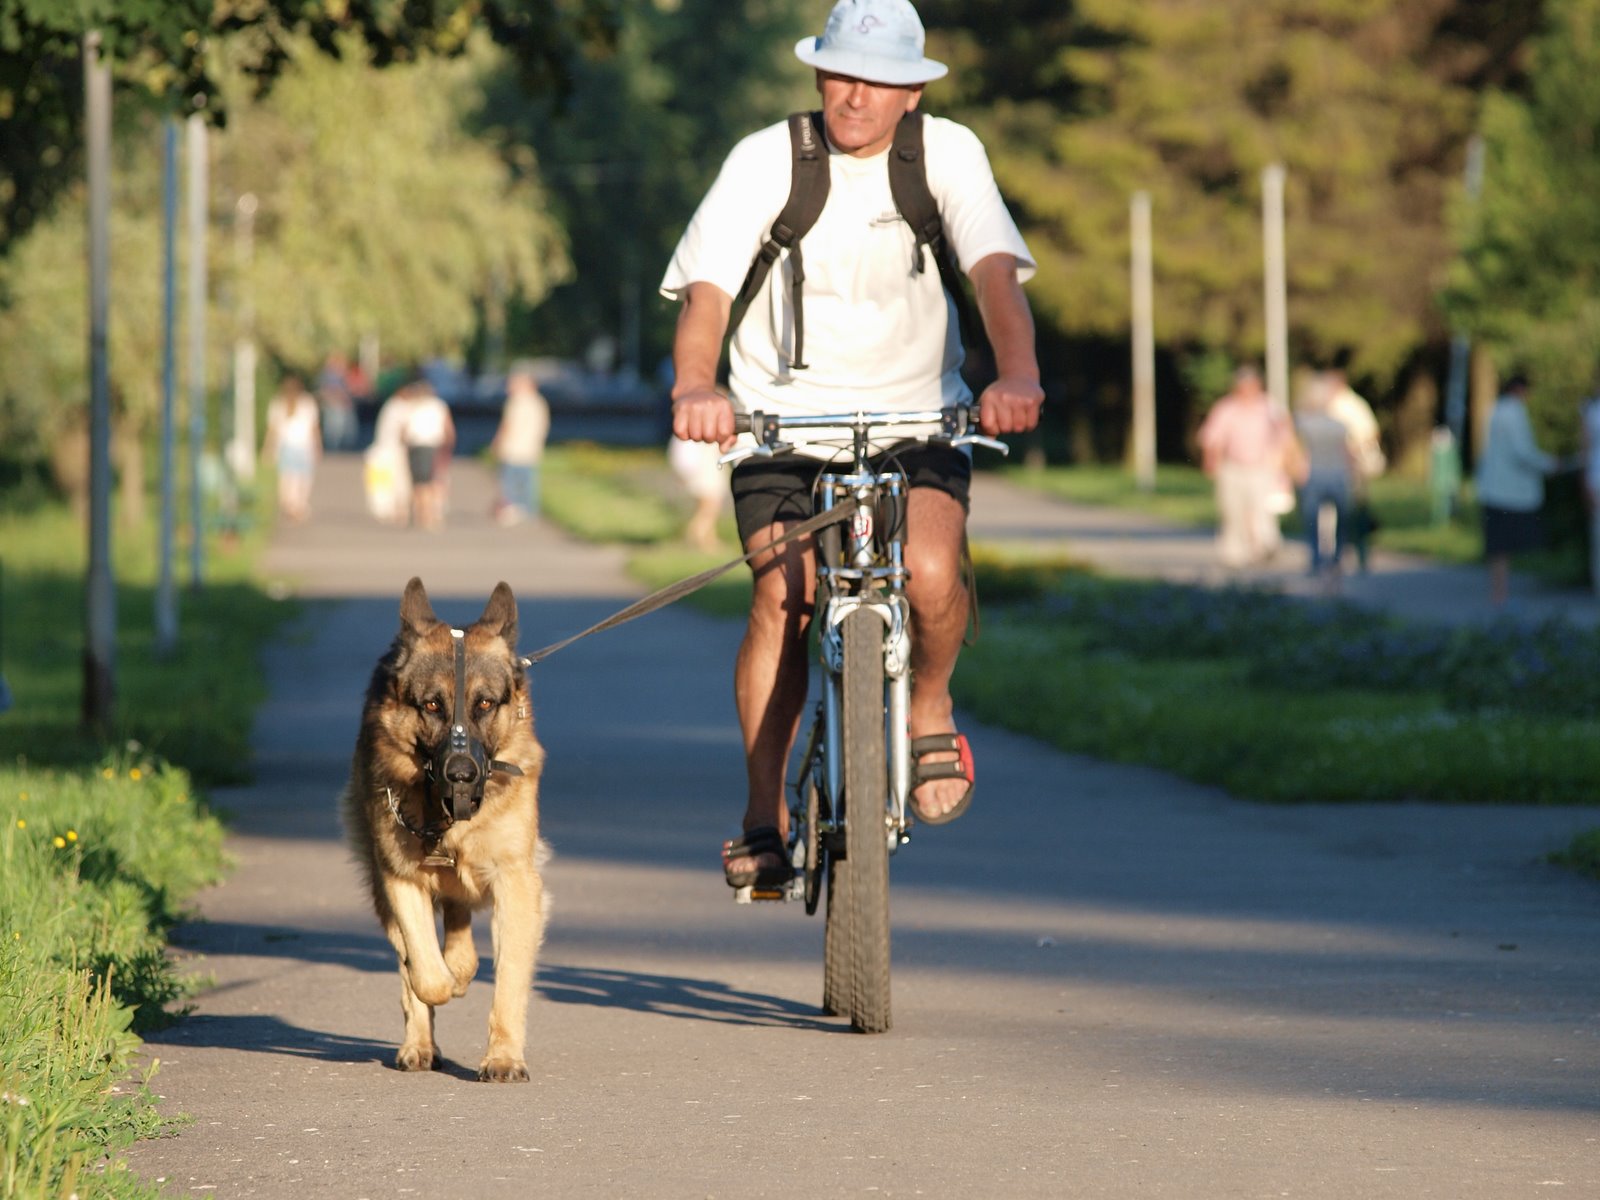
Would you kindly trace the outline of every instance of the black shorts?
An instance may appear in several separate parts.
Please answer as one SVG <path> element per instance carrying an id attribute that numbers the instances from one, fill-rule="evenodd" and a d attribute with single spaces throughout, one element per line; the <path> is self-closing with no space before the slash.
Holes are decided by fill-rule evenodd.
<path id="1" fill-rule="evenodd" d="M 758 456 L 744 460 L 732 470 L 731 484 L 736 520 L 741 539 L 747 546 L 752 538 L 777 522 L 805 520 L 813 515 L 813 489 L 817 477 L 826 470 L 848 468 L 848 460 L 831 463 L 797 454 L 783 454 L 772 457 Z M 955 498 L 966 511 L 970 508 L 971 461 L 961 450 L 945 445 L 913 443 L 886 451 L 870 460 L 876 466 L 892 455 L 907 478 L 909 488 L 932 488 Z"/>
<path id="2" fill-rule="evenodd" d="M 1542 530 L 1539 510 L 1524 511 L 1506 509 L 1484 504 L 1481 508 L 1484 539 L 1485 555 L 1489 557 L 1518 554 L 1537 549 L 1542 545 Z"/>

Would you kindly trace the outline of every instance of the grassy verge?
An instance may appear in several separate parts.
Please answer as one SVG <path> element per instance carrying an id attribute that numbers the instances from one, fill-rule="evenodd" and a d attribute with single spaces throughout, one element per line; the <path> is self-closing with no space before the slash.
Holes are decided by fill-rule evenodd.
<path id="1" fill-rule="evenodd" d="M 1600 828 L 1579 835 L 1565 848 L 1548 856 L 1551 862 L 1574 870 L 1600 881 Z"/>
<path id="2" fill-rule="evenodd" d="M 203 801 L 201 786 L 247 777 L 249 723 L 263 691 L 257 655 L 261 643 L 292 611 L 248 583 L 262 525 L 225 545 L 212 538 L 206 546 L 206 587 L 179 593 L 179 647 L 168 657 L 157 656 L 154 643 L 153 531 L 117 529 L 113 538 L 117 584 L 116 701 L 113 733 L 100 739 L 79 727 L 86 543 L 80 524 L 65 510 L 33 498 L 0 511 L 0 546 L 4 546 L 2 669 L 15 705 L 0 717 L 0 1196 L 21 1198 L 157 1196 L 160 1190 L 125 1170 L 118 1151 L 162 1127 L 142 1078 L 135 1075 L 140 1031 L 164 1022 L 195 984 L 179 976 L 164 951 L 165 935 L 190 897 L 223 873 L 222 826 Z"/>

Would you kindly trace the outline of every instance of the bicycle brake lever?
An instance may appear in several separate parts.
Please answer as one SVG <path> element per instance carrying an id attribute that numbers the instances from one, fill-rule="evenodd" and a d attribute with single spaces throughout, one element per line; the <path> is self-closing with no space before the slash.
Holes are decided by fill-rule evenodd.
<path id="1" fill-rule="evenodd" d="M 969 445 L 981 446 L 995 450 L 1004 455 L 1009 455 L 1010 447 L 1005 443 L 987 436 L 978 434 L 967 434 L 952 439 L 947 443 L 953 447 Z"/>
<path id="2" fill-rule="evenodd" d="M 776 443 L 771 445 L 763 444 L 737 448 L 718 457 L 718 466 L 735 464 L 753 456 L 771 457 L 780 452 L 792 450 L 792 445 L 785 443 Z"/>

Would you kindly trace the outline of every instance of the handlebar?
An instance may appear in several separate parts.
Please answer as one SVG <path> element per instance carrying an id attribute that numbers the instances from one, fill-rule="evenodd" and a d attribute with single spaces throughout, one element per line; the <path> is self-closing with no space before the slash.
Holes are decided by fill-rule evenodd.
<path id="1" fill-rule="evenodd" d="M 982 444 L 1007 454 L 1009 448 L 1003 443 L 978 433 L 980 409 L 976 406 L 952 406 L 939 409 L 910 412 L 784 415 L 756 412 L 734 414 L 735 434 L 752 434 L 760 446 L 768 452 L 780 447 L 779 434 L 782 430 L 831 429 L 863 436 L 871 429 L 936 424 L 941 428 L 937 438 L 953 445 Z"/>

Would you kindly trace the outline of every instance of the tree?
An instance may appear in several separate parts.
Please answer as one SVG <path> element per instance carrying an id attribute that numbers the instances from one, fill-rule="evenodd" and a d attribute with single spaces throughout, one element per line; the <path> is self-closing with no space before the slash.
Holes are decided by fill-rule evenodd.
<path id="1" fill-rule="evenodd" d="M 292 48 L 277 88 L 258 100 L 238 74 L 219 70 L 233 116 L 215 139 L 212 227 L 224 227 L 239 194 L 258 197 L 254 267 L 250 281 L 239 279 L 230 238 L 212 237 L 210 271 L 218 293 L 237 297 L 244 285 L 253 289 L 257 338 L 280 363 L 306 370 L 331 349 L 352 347 L 360 333 L 379 330 L 392 356 L 418 357 L 453 349 L 472 334 L 479 306 L 493 286 L 510 288 L 535 303 L 567 267 L 560 240 L 537 187 L 463 129 L 486 72 L 498 66 L 501 56 L 481 40 L 457 59 L 431 57 L 379 71 L 348 41 L 333 58 L 304 45 Z M 15 455 L 42 455 L 77 417 L 86 388 L 86 282 L 83 270 L 85 223 L 80 187 L 0 260 L 0 286 L 12 300 L 0 313 L 0 438 Z M 119 138 L 115 205 L 111 369 L 119 429 L 135 449 L 159 413 L 161 348 L 159 128 L 148 115 Z M 225 310 L 210 321 L 212 386 L 220 386 L 234 329 Z M 125 505 L 134 502 L 137 477 L 125 471 Z"/>
<path id="2" fill-rule="evenodd" d="M 567 83 L 567 64 L 582 48 L 603 46 L 614 36 L 616 0 L 76 0 L 0 0 L 0 255 L 47 210 L 57 195 L 81 174 L 82 91 L 79 45 L 86 30 L 100 29 L 122 95 L 141 97 L 169 110 L 209 111 L 218 122 L 225 119 L 214 71 L 218 44 L 249 48 L 246 59 L 234 58 L 262 92 L 292 63 L 306 41 L 335 56 L 348 44 L 361 45 L 370 61 L 379 67 L 465 51 L 471 33 L 480 27 L 509 50 L 523 84 L 534 90 L 560 90 Z"/>
<path id="3" fill-rule="evenodd" d="M 931 0 L 922 7 L 935 51 L 954 65 L 952 109 L 984 133 L 1002 187 L 1014 202 L 1042 269 L 1031 287 L 1045 336 L 1123 338 L 1128 313 L 1128 197 L 1141 188 L 1154 196 L 1158 334 L 1169 354 L 1255 356 L 1262 352 L 1260 168 L 1279 160 L 1288 167 L 1290 334 L 1298 355 L 1320 357 L 1350 350 L 1355 373 L 1389 384 L 1420 346 L 1444 336 L 1434 297 L 1449 253 L 1442 214 L 1475 113 L 1474 89 L 1505 74 L 1512 49 L 1529 29 L 1528 5 L 1440 0 L 1214 0 L 1080 1 L 1071 7 L 1040 0 Z"/>
<path id="4" fill-rule="evenodd" d="M 1489 346 L 1502 367 L 1528 368 L 1534 387 L 1529 409 L 1548 436 L 1570 446 L 1574 427 L 1573 399 L 1593 391 L 1600 344 L 1600 212 L 1593 200 L 1600 191 L 1600 17 L 1600 0 L 1549 0 L 1546 26 L 1535 42 L 1527 88 L 1495 92 L 1486 99 L 1482 120 L 1486 164 L 1481 197 L 1475 204 L 1462 197 L 1453 212 L 1458 251 L 1445 297 L 1449 310 L 1460 323 Z"/>
<path id="5" fill-rule="evenodd" d="M 674 245 L 728 150 L 740 137 L 813 101 L 812 74 L 790 53 L 795 41 L 820 19 L 816 0 L 624 0 L 615 53 L 585 56 L 573 65 L 571 92 L 564 101 L 528 97 L 508 79 L 490 95 L 484 116 L 489 132 L 508 148 L 532 145 L 557 217 L 568 233 L 576 275 L 537 312 L 522 314 L 520 340 L 549 352 L 577 356 L 597 331 L 618 331 L 626 304 L 636 304 L 642 317 L 645 366 L 668 347 L 673 315 L 654 293 Z"/>

